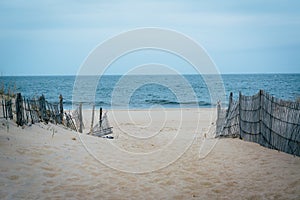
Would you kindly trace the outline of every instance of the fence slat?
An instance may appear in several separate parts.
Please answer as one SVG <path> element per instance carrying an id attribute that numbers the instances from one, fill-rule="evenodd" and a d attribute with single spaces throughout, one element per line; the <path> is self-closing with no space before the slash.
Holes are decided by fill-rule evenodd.
<path id="1" fill-rule="evenodd" d="M 17 122 L 16 120 L 17 125 L 22 126 L 23 126 L 24 122 L 23 107 L 23 100 L 21 94 L 22 93 L 17 93 L 16 102 L 16 108 Z"/>

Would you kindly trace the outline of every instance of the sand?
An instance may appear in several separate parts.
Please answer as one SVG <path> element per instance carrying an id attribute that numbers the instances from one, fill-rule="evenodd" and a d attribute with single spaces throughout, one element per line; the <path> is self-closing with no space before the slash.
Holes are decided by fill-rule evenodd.
<path id="1" fill-rule="evenodd" d="M 132 110 L 129 117 L 127 110 L 109 111 L 108 116 L 114 131 L 113 140 L 86 135 L 90 127 L 91 111 L 84 111 L 85 129 L 83 135 L 56 125 L 40 123 L 24 127 L 17 127 L 15 123 L 11 121 L 7 122 L 2 119 L 0 125 L 0 199 L 300 199 L 300 158 L 281 152 L 265 148 L 257 144 L 243 141 L 238 139 L 214 139 L 212 134 L 214 126 L 213 122 L 215 110 L 211 109 L 184 109 L 181 113 L 179 109 L 154 109 L 150 110 Z"/>

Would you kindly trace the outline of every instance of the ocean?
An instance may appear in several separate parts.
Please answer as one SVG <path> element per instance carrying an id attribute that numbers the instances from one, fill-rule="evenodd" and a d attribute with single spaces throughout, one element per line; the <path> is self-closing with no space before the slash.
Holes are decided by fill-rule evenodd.
<path id="1" fill-rule="evenodd" d="M 157 107 L 174 108 L 185 107 L 189 108 L 196 107 L 212 107 L 216 105 L 216 102 L 211 102 L 210 93 L 203 79 L 200 75 L 184 75 L 182 76 L 189 84 L 195 95 L 195 99 L 184 98 L 187 94 L 186 85 L 179 84 L 175 75 L 135 75 L 127 77 L 130 82 L 119 84 L 117 83 L 124 77 L 116 75 L 106 75 L 101 77 L 95 92 L 95 103 L 96 107 L 112 108 L 123 109 L 127 108 L 132 109 L 144 109 L 152 107 Z M 228 103 L 229 92 L 233 92 L 235 98 L 237 98 L 240 91 L 245 95 L 251 95 L 255 94 L 261 89 L 278 98 L 294 101 L 300 97 L 300 74 L 227 74 L 222 76 L 226 97 L 224 104 Z M 74 83 L 77 76 L 2 76 L 0 79 L 0 86 L 6 88 L 10 87 L 13 92 L 20 92 L 27 98 L 37 98 L 43 94 L 49 102 L 54 103 L 59 101 L 59 95 L 62 94 L 64 98 L 64 106 L 67 110 L 72 108 L 72 103 L 78 104 L 72 99 Z M 89 107 L 94 103 L 90 100 L 84 101 L 91 98 L 83 98 L 82 102 L 84 106 Z M 90 95 L 90 92 L 83 89 L 79 96 L 84 97 Z M 135 85 L 134 91 L 131 91 L 133 82 Z M 85 77 L 87 85 L 90 77 Z M 160 82 L 167 83 L 167 85 L 159 84 Z"/>

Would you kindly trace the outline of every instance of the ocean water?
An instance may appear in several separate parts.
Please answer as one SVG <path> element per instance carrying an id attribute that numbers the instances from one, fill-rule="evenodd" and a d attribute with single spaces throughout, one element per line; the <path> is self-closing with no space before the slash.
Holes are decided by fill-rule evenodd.
<path id="1" fill-rule="evenodd" d="M 8 76 L 0 77 L 0 84 L 10 88 L 16 92 L 21 92 L 24 97 L 31 98 L 37 98 L 43 94 L 49 102 L 55 103 L 59 101 L 58 97 L 61 93 L 64 98 L 64 105 L 66 109 L 71 109 L 73 103 L 83 102 L 84 106 L 88 107 L 95 103 L 97 107 L 125 109 L 123 108 L 140 109 L 154 107 L 158 106 L 167 108 L 190 107 L 211 107 L 216 105 L 216 102 L 212 102 L 208 89 L 203 78 L 199 75 L 186 75 L 179 77 L 172 75 L 162 75 L 158 76 L 152 75 L 143 75 L 126 77 L 128 81 L 122 82 L 123 76 L 107 75 L 102 77 L 97 83 L 97 87 L 96 91 L 89 91 L 88 87 L 82 89 L 80 93 L 80 98 L 73 98 L 73 89 L 76 76 Z M 236 99 L 240 90 L 245 95 L 252 95 L 262 89 L 276 97 L 287 100 L 295 101 L 297 97 L 300 98 L 300 74 L 237 74 L 233 75 L 222 75 L 222 79 L 227 97 L 224 104 L 228 103 L 229 92 L 233 92 Z M 90 80 L 96 77 L 84 77 L 84 81 L 83 85 L 89 86 Z M 183 84 L 178 78 L 186 80 L 190 88 Z M 90 95 L 95 93 L 95 98 Z M 193 99 L 190 93 L 194 93 Z"/>

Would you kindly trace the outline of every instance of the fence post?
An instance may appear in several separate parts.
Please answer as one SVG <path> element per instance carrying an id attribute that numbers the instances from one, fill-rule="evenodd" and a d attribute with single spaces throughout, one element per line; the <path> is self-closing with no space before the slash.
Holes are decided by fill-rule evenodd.
<path id="1" fill-rule="evenodd" d="M 6 121 L 8 118 L 8 104 L 9 104 L 8 100 L 5 100 L 5 115 Z"/>
<path id="2" fill-rule="evenodd" d="M 228 109 L 226 113 L 226 118 L 227 118 L 232 105 L 233 99 L 233 94 L 234 93 L 230 92 L 229 101 Z"/>
<path id="3" fill-rule="evenodd" d="M 24 109 L 26 115 L 26 119 L 25 123 L 28 124 L 29 122 L 28 110 L 25 97 L 23 97 Z M 24 117 L 25 117 L 25 116 L 24 115 Z"/>
<path id="4" fill-rule="evenodd" d="M 5 113 L 5 104 L 3 98 L 2 100 L 2 105 L 3 113 L 3 117 L 6 118 Z"/>
<path id="5" fill-rule="evenodd" d="M 222 121 L 223 123 L 223 120 L 221 112 L 221 103 L 219 100 L 217 103 L 217 113 L 216 128 L 216 136 L 220 135 L 221 134 L 221 130 L 223 125 Z"/>
<path id="6" fill-rule="evenodd" d="M 100 127 L 102 127 L 102 107 L 100 107 L 100 111 L 99 122 Z"/>
<path id="7" fill-rule="evenodd" d="M 12 107 L 12 100 L 10 99 L 8 103 L 9 104 L 8 107 L 8 112 L 10 120 L 13 120 L 13 116 Z"/>
<path id="8" fill-rule="evenodd" d="M 41 97 L 40 95 L 39 102 L 39 108 L 40 116 L 42 121 L 46 120 L 46 111 L 45 98 L 43 94 Z"/>
<path id="9" fill-rule="evenodd" d="M 240 128 L 239 132 L 240 130 L 239 139 L 242 139 L 242 124 L 241 121 L 242 123 L 241 116 L 241 112 L 242 110 L 241 108 L 241 104 L 242 100 L 241 99 L 242 95 L 240 90 L 239 95 L 239 106 L 238 104 L 239 108 L 239 128 Z"/>
<path id="10" fill-rule="evenodd" d="M 92 109 L 92 113 L 91 126 L 89 134 L 93 133 L 93 129 L 94 117 L 95 108 L 95 104 L 94 104 Z"/>
<path id="11" fill-rule="evenodd" d="M 259 133 L 262 134 L 262 123 L 263 115 L 262 117 L 263 113 L 262 115 L 263 111 L 263 98 L 262 100 L 263 96 L 263 90 L 261 90 L 259 91 L 260 99 L 260 108 L 259 113 L 260 111 L 259 116 L 259 124 L 260 122 L 259 129 Z"/>
<path id="12" fill-rule="evenodd" d="M 271 105 L 270 120 L 270 129 L 269 142 L 268 142 L 271 147 L 268 148 L 273 148 L 274 145 L 273 144 L 271 141 L 273 140 L 271 140 L 272 138 L 272 134 L 274 129 L 273 128 L 273 124 L 272 120 L 273 122 L 274 112 L 274 106 L 273 108 L 274 103 L 275 99 L 274 101 L 274 96 L 272 96 L 271 99 Z"/>
<path id="13" fill-rule="evenodd" d="M 83 126 L 82 111 L 82 103 L 80 103 L 79 108 L 79 132 L 82 133 Z"/>
<path id="14" fill-rule="evenodd" d="M 220 119 L 221 108 L 220 101 L 218 101 L 217 104 L 217 120 Z"/>
<path id="15" fill-rule="evenodd" d="M 23 119 L 24 121 L 23 117 L 24 119 L 23 114 L 23 105 L 21 93 L 17 93 L 16 102 L 16 108 L 17 122 L 16 120 L 17 124 L 17 125 L 22 126 L 23 126 Z"/>
<path id="16" fill-rule="evenodd" d="M 31 106 L 28 99 L 27 100 L 27 106 L 29 110 L 31 120 L 31 124 L 34 124 L 33 113 L 31 109 Z M 26 102 L 25 103 L 26 105 Z"/>
<path id="17" fill-rule="evenodd" d="M 63 97 L 60 93 L 59 100 L 60 98 L 59 106 L 60 104 L 60 122 L 62 125 L 63 121 L 63 113 L 64 115 L 63 110 Z"/>

